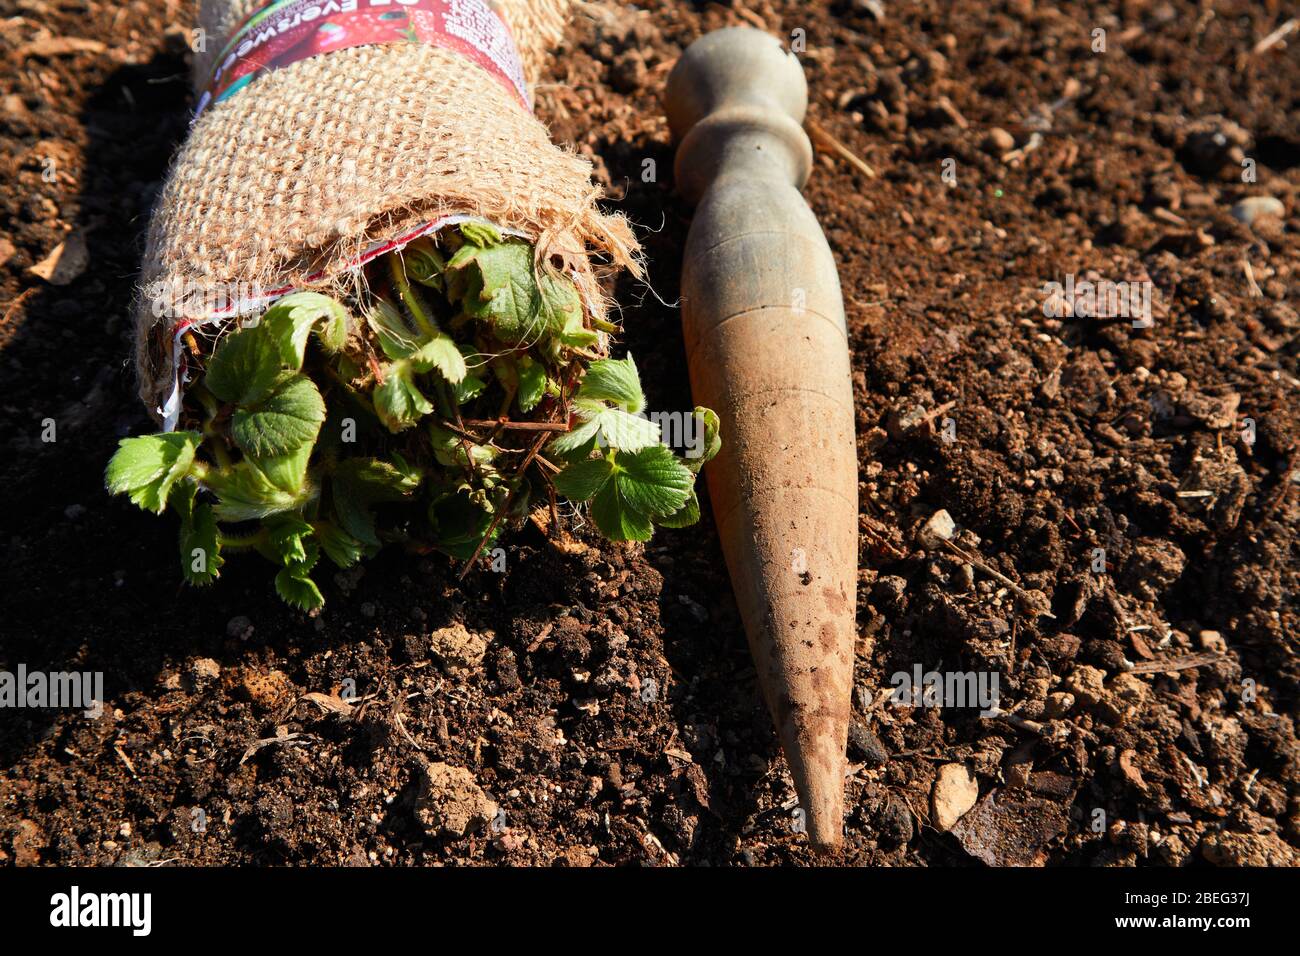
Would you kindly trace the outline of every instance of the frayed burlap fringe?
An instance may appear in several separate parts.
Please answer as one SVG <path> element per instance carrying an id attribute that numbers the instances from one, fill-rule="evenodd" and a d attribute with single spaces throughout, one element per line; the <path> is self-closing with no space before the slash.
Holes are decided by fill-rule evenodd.
<path id="1" fill-rule="evenodd" d="M 572 273 L 592 310 L 601 318 L 605 309 L 589 254 L 639 273 L 637 243 L 625 218 L 600 212 L 588 162 L 550 142 L 544 125 L 523 110 L 504 85 L 475 64 L 440 48 L 411 45 L 350 48 L 302 61 L 265 75 L 201 115 L 171 169 L 152 217 L 142 275 L 142 288 L 275 288 L 301 285 L 321 270 L 341 283 L 346 266 L 370 243 L 400 235 L 426 221 L 463 214 L 479 216 L 533 238 L 542 258 Z M 500 0 L 496 5 L 514 33 L 531 86 L 549 49 L 558 41 L 571 0 Z M 154 413 L 171 389 L 173 315 L 156 316 L 150 300 L 143 297 L 137 312 L 137 364 L 141 398 Z M 209 55 L 195 65 L 205 81 L 215 47 L 260 0 L 202 0 L 199 22 L 209 36 Z"/>

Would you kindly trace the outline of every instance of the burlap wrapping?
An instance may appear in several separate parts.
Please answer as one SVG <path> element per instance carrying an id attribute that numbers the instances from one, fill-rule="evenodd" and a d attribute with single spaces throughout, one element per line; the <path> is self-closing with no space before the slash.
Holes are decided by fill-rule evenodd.
<path id="1" fill-rule="evenodd" d="M 167 177 L 152 218 L 142 273 L 142 288 L 246 285 L 268 289 L 306 283 L 307 277 L 322 270 L 336 278 L 369 242 L 393 237 L 422 222 L 458 214 L 478 215 L 529 237 L 538 244 L 539 260 L 559 261 L 575 278 L 592 312 L 602 316 L 604 310 L 589 253 L 636 271 L 637 244 L 625 219 L 600 212 L 588 162 L 550 142 L 546 129 L 486 70 L 448 50 L 416 44 L 348 48 L 307 59 L 270 73 L 201 114 Z M 514 34 L 531 88 L 568 15 L 571 0 L 493 0 Z M 137 363 L 141 397 L 154 414 L 173 386 L 172 315 L 159 316 L 146 295 L 137 311 Z M 198 23 L 208 35 L 207 54 L 196 57 L 195 74 L 203 84 L 230 30 L 265 0 L 201 0 Z"/>

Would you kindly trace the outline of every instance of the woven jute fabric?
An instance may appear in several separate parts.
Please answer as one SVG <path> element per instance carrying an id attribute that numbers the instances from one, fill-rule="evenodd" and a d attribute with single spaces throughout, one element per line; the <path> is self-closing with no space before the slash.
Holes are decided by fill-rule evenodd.
<path id="1" fill-rule="evenodd" d="M 308 277 L 322 271 L 340 286 L 348 265 L 371 242 L 395 237 L 422 223 L 451 215 L 478 215 L 536 241 L 539 260 L 572 273 L 593 313 L 602 318 L 605 309 L 590 256 L 639 272 L 637 243 L 625 218 L 600 212 L 589 162 L 549 141 L 546 128 L 488 71 L 450 51 L 418 44 L 354 47 L 306 59 L 266 74 L 200 114 L 165 181 L 151 221 L 141 279 L 141 288 L 272 288 L 307 285 Z M 137 310 L 137 366 L 142 400 L 154 412 L 172 387 L 171 338 L 178 318 L 143 295 Z M 496 0 L 495 5 L 515 35 L 530 85 L 561 35 L 571 0 Z M 226 36 L 263 0 L 202 0 L 198 22 L 208 35 L 208 53 L 195 58 L 196 83 L 204 83 Z"/>

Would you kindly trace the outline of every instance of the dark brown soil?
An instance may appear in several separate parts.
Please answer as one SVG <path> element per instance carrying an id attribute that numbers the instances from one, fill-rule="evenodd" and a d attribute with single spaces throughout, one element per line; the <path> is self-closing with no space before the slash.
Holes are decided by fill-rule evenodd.
<path id="1" fill-rule="evenodd" d="M 1036 3 L 1031 0 L 712 4 L 663 0 L 639 14 L 587 4 L 538 102 L 556 137 L 591 155 L 616 202 L 643 227 L 654 291 L 673 302 L 690 210 L 672 193 L 672 153 L 658 97 L 674 57 L 702 30 L 745 22 L 804 39 L 813 118 L 879 173 L 870 180 L 839 155 L 823 155 L 807 192 L 839 260 L 851 332 L 862 469 L 860 633 L 845 864 L 1294 864 L 1300 842 L 1296 545 L 1300 147 L 1300 31 L 1256 54 L 1251 49 L 1288 17 L 1283 2 Z M 258 561 L 232 561 L 214 589 L 180 587 L 172 527 L 104 494 L 101 470 L 118 438 L 150 427 L 132 392 L 128 311 L 151 200 L 188 120 L 183 8 L 176 3 L 15 0 L 0 19 L 0 301 L 0 477 L 5 487 L 0 668 L 103 671 L 109 714 L 96 721 L 66 711 L 0 710 L 0 863 L 773 864 L 814 860 L 792 827 L 793 790 L 763 709 L 712 527 L 662 534 L 645 550 L 601 545 L 585 527 L 565 552 L 530 526 L 510 539 L 506 574 L 476 571 L 462 587 L 448 561 L 390 555 L 328 584 L 326 613 L 309 620 L 279 604 Z M 677 311 L 628 281 L 619 287 L 627 336 L 656 408 L 690 408 Z M 892 674 L 914 668 L 997 673 L 1007 719 L 981 719 L 971 709 L 905 709 L 886 702 Z M 1045 317 L 1043 285 L 1066 277 L 1154 282 L 1154 327 L 1135 330 L 1127 319 Z M 964 550 L 1050 601 L 1055 617 L 1037 616 L 989 574 L 915 542 L 914 529 L 940 507 L 955 517 Z M 930 799 L 939 768 L 954 762 L 973 770 L 982 799 L 949 834 L 935 829 Z M 88 231 L 90 266 L 71 285 L 51 286 L 27 272 L 74 227 Z M 428 803 L 450 787 L 450 806 L 499 806 L 493 824 L 462 837 Z M 488 640 L 482 662 L 458 664 L 442 630 L 456 623 Z M 1243 225 L 1228 212 L 1241 197 L 1278 197 L 1287 212 Z M 298 697 L 343 687 L 365 699 L 343 714 Z M 430 779 L 430 761 L 470 771 Z M 1254 159 L 1257 182 L 1242 182 L 1242 159 Z M 44 419 L 56 421 L 57 442 L 41 441 Z M 60 53 L 64 36 L 98 42 Z"/>

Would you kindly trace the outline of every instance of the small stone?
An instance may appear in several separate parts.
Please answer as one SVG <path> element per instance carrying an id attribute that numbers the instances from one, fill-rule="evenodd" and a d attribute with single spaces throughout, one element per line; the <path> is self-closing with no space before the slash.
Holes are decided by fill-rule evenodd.
<path id="1" fill-rule="evenodd" d="M 912 840 L 914 833 L 914 822 L 911 813 L 902 800 L 890 800 L 886 804 L 875 824 L 882 840 L 888 846 L 905 845 Z"/>
<path id="2" fill-rule="evenodd" d="M 850 723 L 848 740 L 850 746 L 868 768 L 880 767 L 887 762 L 889 758 L 888 752 L 877 736 L 863 724 L 855 720 Z"/>
<path id="3" fill-rule="evenodd" d="M 1267 196 L 1258 196 L 1243 199 L 1234 204 L 1231 208 L 1230 212 L 1232 216 L 1241 222 L 1249 226 L 1253 224 L 1259 216 L 1271 216 L 1280 218 L 1285 215 L 1285 205 L 1275 197 Z"/>
<path id="4" fill-rule="evenodd" d="M 376 606 L 371 602 L 363 602 L 360 607 L 360 612 L 363 617 L 368 618 L 374 618 L 376 613 Z"/>
<path id="5" fill-rule="evenodd" d="M 1120 770 L 1127 781 L 1140 790 L 1145 791 L 1147 786 L 1137 762 L 1137 756 L 1135 750 L 1127 749 L 1121 752 L 1117 762 Z"/>
<path id="6" fill-rule="evenodd" d="M 64 509 L 64 513 L 66 518 L 71 521 L 75 521 L 86 514 L 87 508 L 80 504 L 73 504 Z"/>
<path id="7" fill-rule="evenodd" d="M 195 685 L 201 687 L 215 681 L 220 675 L 220 666 L 216 661 L 210 658 L 200 658 L 193 661 L 190 666 L 190 675 Z"/>
<path id="8" fill-rule="evenodd" d="M 1295 866 L 1297 853 L 1274 834 L 1253 834 L 1219 831 L 1210 831 L 1203 836 L 1200 848 L 1202 856 L 1213 865 L 1222 867 L 1254 866 Z"/>
<path id="9" fill-rule="evenodd" d="M 889 436 L 896 440 L 901 439 L 928 421 L 928 413 L 922 405 L 914 405 L 909 408 L 896 409 L 890 412 L 886 421 L 886 429 Z"/>
<path id="10" fill-rule="evenodd" d="M 1075 698 L 1073 694 L 1065 692 L 1055 692 L 1048 695 L 1046 701 L 1045 714 L 1050 720 L 1065 716 L 1074 706 Z"/>
<path id="11" fill-rule="evenodd" d="M 943 508 L 934 513 L 918 531 L 916 536 L 918 543 L 928 550 L 932 550 L 940 548 L 944 542 L 950 541 L 954 535 L 956 530 L 955 523 L 950 514 Z"/>
<path id="12" fill-rule="evenodd" d="M 939 831 L 949 831 L 975 804 L 979 795 L 976 779 L 969 769 L 962 764 L 952 763 L 940 768 L 932 793 L 932 822 Z"/>
<path id="13" fill-rule="evenodd" d="M 284 673 L 278 670 L 272 670 L 265 674 L 251 672 L 246 675 L 240 685 L 241 694 L 258 709 L 264 711 L 271 710 L 283 701 L 293 690 L 293 684 Z"/>
<path id="14" fill-rule="evenodd" d="M 415 818 L 430 837 L 460 837 L 479 830 L 497 815 L 498 807 L 481 788 L 470 771 L 440 762 L 428 764 L 421 774 L 415 805 Z"/>
<path id="15" fill-rule="evenodd" d="M 1199 643 L 1203 650 L 1214 653 L 1222 654 L 1227 652 L 1227 648 L 1226 641 L 1220 632 L 1213 630 L 1202 630 L 1198 636 Z"/>
<path id="16" fill-rule="evenodd" d="M 66 239 L 53 249 L 46 258 L 31 267 L 28 271 L 49 283 L 58 286 L 68 285 L 82 274 L 89 264 L 89 253 L 84 235 L 78 231 L 68 235 Z M 51 203 L 52 211 L 48 209 L 43 211 L 42 219 L 50 219 L 57 215 L 59 209 Z"/>
<path id="17" fill-rule="evenodd" d="M 253 626 L 251 621 L 247 616 L 239 615 L 232 618 L 227 622 L 226 631 L 228 637 L 242 640 L 246 640 L 250 636 L 253 631 Z"/>
<path id="18" fill-rule="evenodd" d="M 430 638 L 430 651 L 449 671 L 477 669 L 481 665 L 488 646 L 488 640 L 485 635 L 470 631 L 459 622 L 433 632 Z"/>
<path id="19" fill-rule="evenodd" d="M 1092 707 L 1100 702 L 1105 692 L 1104 683 L 1106 673 L 1098 668 L 1086 665 L 1076 667 L 1064 684 L 1065 690 L 1074 696 L 1076 700 L 1086 707 Z"/>
<path id="20" fill-rule="evenodd" d="M 1003 128 L 993 127 L 988 130 L 981 142 L 981 147 L 984 151 L 994 155 L 1001 155 L 1015 148 L 1015 138 Z"/>
<path id="21" fill-rule="evenodd" d="M 29 819 L 22 819 L 18 824 L 12 842 L 14 853 L 14 861 L 17 866 L 36 866 L 40 864 L 40 851 L 46 846 L 47 840 L 45 834 L 38 825 Z"/>
<path id="22" fill-rule="evenodd" d="M 867 12 L 878 22 L 883 22 L 886 17 L 886 11 L 883 3 L 879 0 L 853 0 L 853 7 L 856 11 Z"/>
<path id="23" fill-rule="evenodd" d="M 1009 788 L 991 791 L 953 828 L 952 833 L 968 854 L 990 866 L 1043 866 L 1046 861 L 1048 844 L 1065 832 L 1069 825 L 1068 800 L 1047 800 L 1027 791 Z"/>
<path id="24" fill-rule="evenodd" d="M 584 847 L 576 846 L 570 846 L 562 850 L 556 861 L 560 865 L 572 868 L 588 868 L 592 866 L 592 858 Z"/>
<path id="25" fill-rule="evenodd" d="M 1123 673 L 1114 678 L 1109 684 L 1097 708 L 1099 716 L 1110 724 L 1120 724 L 1128 721 L 1137 716 L 1146 702 L 1150 691 L 1148 685 L 1133 673 Z"/>

